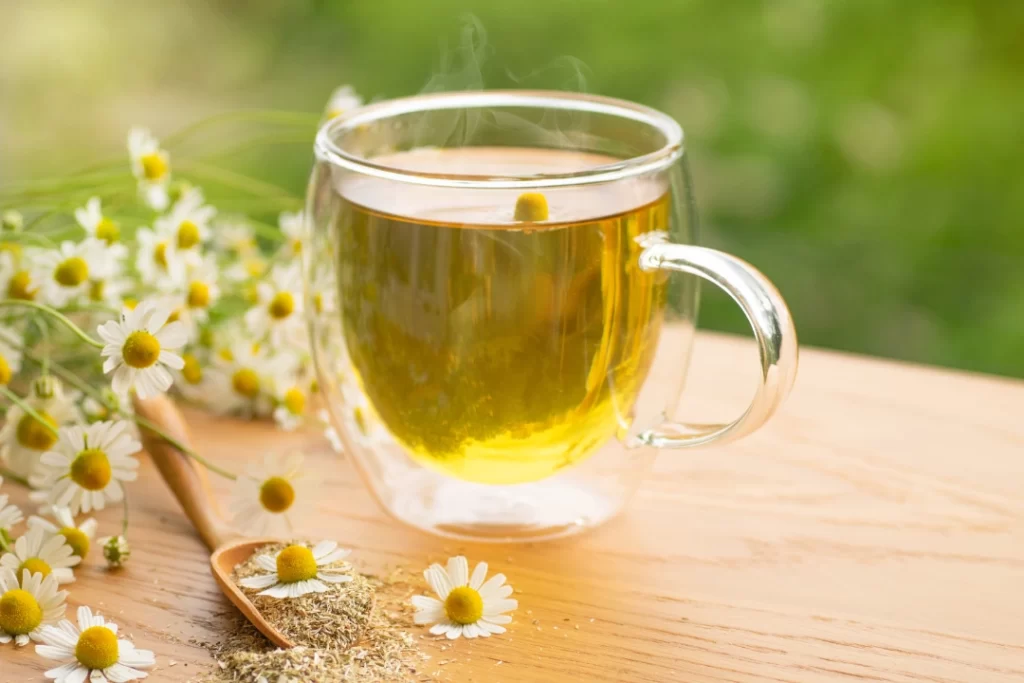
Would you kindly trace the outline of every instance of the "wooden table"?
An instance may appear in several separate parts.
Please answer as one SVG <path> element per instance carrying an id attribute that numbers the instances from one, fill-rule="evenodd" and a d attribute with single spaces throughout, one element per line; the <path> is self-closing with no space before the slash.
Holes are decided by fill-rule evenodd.
<path id="1" fill-rule="evenodd" d="M 806 349 L 794 394 L 775 420 L 755 436 L 726 447 L 664 454 L 627 514 L 594 533 L 564 542 L 526 546 L 465 546 L 400 527 L 377 509 L 347 463 L 329 452 L 318 434 L 282 435 L 271 428 L 189 413 L 196 440 L 207 454 L 235 465 L 270 446 L 307 448 L 326 481 L 311 532 L 354 546 L 363 566 L 378 570 L 397 564 L 416 567 L 459 551 L 490 562 L 516 587 L 521 606 L 508 635 L 483 641 L 461 641 L 442 654 L 433 640 L 422 641 L 446 677 L 458 681 L 576 681 L 640 682 L 801 681 L 1024 681 L 1024 383 Z M 109 575 L 96 554 L 89 559 L 72 588 L 72 605 L 89 604 L 116 618 L 141 647 L 155 649 L 159 662 L 152 681 L 185 681 L 212 662 L 205 651 L 187 640 L 214 637 L 226 606 L 207 570 L 207 555 L 148 461 L 131 491 L 133 558 L 121 573 Z M 748 342 L 719 335 L 701 335 L 684 410 L 693 417 L 724 417 L 740 409 L 751 392 L 756 355 Z M 26 647 L 16 652 L 10 646 L 0 649 L 0 681 L 40 681 L 47 664 Z M 119 512 L 105 510 L 101 532 L 113 530 Z"/>

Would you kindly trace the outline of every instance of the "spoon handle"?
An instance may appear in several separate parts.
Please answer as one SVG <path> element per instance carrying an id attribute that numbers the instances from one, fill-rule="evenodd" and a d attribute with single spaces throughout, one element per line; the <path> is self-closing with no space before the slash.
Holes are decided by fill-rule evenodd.
<path id="1" fill-rule="evenodd" d="M 161 436 L 140 426 L 141 439 L 144 447 L 204 543 L 211 551 L 238 536 L 218 518 L 204 485 L 205 473 L 198 464 Z M 180 412 L 168 397 L 161 395 L 143 400 L 135 396 L 133 400 L 136 413 L 157 426 L 173 439 L 188 448 L 192 448 L 186 424 Z"/>

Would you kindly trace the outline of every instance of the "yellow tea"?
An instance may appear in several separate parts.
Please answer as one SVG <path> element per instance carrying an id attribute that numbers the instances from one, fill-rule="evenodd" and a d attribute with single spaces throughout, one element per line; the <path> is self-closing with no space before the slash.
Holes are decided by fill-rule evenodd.
<path id="1" fill-rule="evenodd" d="M 629 428 L 634 401 L 652 362 L 666 300 L 666 275 L 639 269 L 642 236 L 668 231 L 668 194 L 647 186 L 609 184 L 524 198 L 517 210 L 515 193 L 474 191 L 471 201 L 460 201 L 456 191 L 421 188 L 401 189 L 365 178 L 341 188 L 342 206 L 333 226 L 339 250 L 338 279 L 340 311 L 352 372 L 375 416 L 416 461 L 455 477 L 476 482 L 506 484 L 539 480 L 590 455 L 604 443 Z M 374 162 L 395 166 L 501 175 L 536 169 L 568 169 L 610 163 L 616 160 L 578 152 L 497 148 L 411 151 Z M 546 202 L 544 222 L 515 220 L 538 210 L 538 202 Z"/>

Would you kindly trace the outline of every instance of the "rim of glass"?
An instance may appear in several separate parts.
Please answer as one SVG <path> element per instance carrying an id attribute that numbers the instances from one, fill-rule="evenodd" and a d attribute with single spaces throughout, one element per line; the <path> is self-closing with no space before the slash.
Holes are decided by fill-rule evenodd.
<path id="1" fill-rule="evenodd" d="M 314 150 L 318 159 L 358 173 L 398 182 L 439 187 L 510 189 L 546 188 L 612 182 L 662 170 L 674 164 L 683 154 L 683 130 L 673 118 L 655 109 L 620 99 L 556 91 L 496 91 L 459 91 L 412 96 L 366 105 L 326 122 L 317 133 Z M 389 118 L 412 113 L 453 109 L 477 109 L 490 107 L 519 108 L 540 108 L 601 114 L 615 116 L 652 127 L 664 137 L 664 144 L 653 152 L 607 164 L 568 173 L 490 176 L 412 171 L 374 162 L 369 159 L 347 152 L 334 142 L 338 134 Z"/>

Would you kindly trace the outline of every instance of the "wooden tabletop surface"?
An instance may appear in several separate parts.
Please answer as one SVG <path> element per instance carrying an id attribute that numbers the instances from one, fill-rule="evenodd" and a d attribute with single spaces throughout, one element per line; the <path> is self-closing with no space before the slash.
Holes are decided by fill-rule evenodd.
<path id="1" fill-rule="evenodd" d="M 456 681 L 559 681 L 657 682 L 790 681 L 994 682 L 1024 681 L 1024 382 L 887 362 L 816 350 L 804 350 L 795 391 L 776 419 L 754 436 L 721 448 L 664 453 L 625 515 L 592 533 L 567 541 L 524 546 L 470 546 L 431 537 L 395 524 L 376 507 L 345 459 L 331 454 L 318 433 L 282 434 L 271 427 L 188 413 L 195 440 L 207 456 L 236 465 L 268 448 L 304 447 L 325 480 L 309 535 L 335 538 L 354 549 L 358 564 L 374 572 L 400 564 L 414 569 L 460 551 L 507 574 L 521 604 L 508 634 L 487 640 L 459 641 L 443 654 L 429 637 L 421 642 L 433 658 L 427 666 Z M 206 553 L 149 462 L 144 462 L 140 479 L 131 489 L 133 557 L 120 573 L 108 574 L 96 553 L 79 569 L 69 602 L 101 609 L 159 658 L 150 681 L 186 681 L 212 664 L 207 653 L 188 639 L 215 639 L 226 605 L 209 573 Z M 752 391 L 756 360 L 752 344 L 730 336 L 700 335 L 683 410 L 692 418 L 725 417 L 739 410 Z M 28 647 L 0 649 L 0 681 L 40 681 L 47 664 Z M 101 514 L 101 534 L 115 529 L 118 510 Z M 5 485 L 24 504 L 23 492 Z"/>

